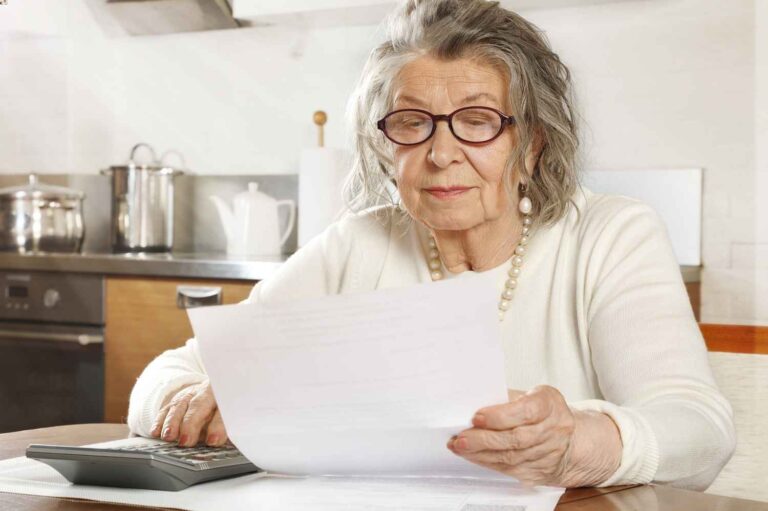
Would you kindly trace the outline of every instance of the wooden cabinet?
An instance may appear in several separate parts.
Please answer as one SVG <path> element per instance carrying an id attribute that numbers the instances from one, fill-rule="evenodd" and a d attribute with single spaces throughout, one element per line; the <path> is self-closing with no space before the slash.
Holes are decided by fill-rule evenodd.
<path id="1" fill-rule="evenodd" d="M 768 355 L 768 326 L 719 324 L 709 324 L 701 323 L 699 326 L 710 352 L 719 352 Z"/>
<path id="2" fill-rule="evenodd" d="M 245 281 L 223 281 L 196 279 L 183 280 L 141 277 L 107 277 L 106 282 L 105 381 L 105 422 L 125 422 L 130 392 L 138 376 L 151 360 L 164 351 L 182 346 L 193 334 L 185 310 L 177 306 L 177 286 L 214 286 L 222 288 L 222 302 L 228 304 L 240 302 L 247 297 L 255 282 Z"/>

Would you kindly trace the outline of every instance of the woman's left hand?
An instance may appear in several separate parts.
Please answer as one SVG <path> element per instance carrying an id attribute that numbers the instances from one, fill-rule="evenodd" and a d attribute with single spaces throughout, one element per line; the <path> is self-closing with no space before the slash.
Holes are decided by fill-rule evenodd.
<path id="1" fill-rule="evenodd" d="M 536 485 L 550 485 L 567 487 L 596 485 L 608 478 L 618 467 L 621 456 L 621 441 L 618 430 L 609 417 L 597 412 L 575 412 L 570 409 L 561 393 L 551 386 L 537 386 L 529 392 L 510 391 L 510 402 L 480 409 L 472 419 L 473 427 L 462 432 L 448 441 L 448 448 L 456 454 L 476 464 L 513 476 L 525 484 Z M 601 452 L 587 453 L 596 449 Z"/>

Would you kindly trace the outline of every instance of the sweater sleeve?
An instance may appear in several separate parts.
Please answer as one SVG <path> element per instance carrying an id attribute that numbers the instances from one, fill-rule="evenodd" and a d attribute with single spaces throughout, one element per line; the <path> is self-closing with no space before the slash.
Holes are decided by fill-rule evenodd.
<path id="1" fill-rule="evenodd" d="M 166 351 L 157 357 L 146 367 L 137 380 L 130 395 L 127 423 L 131 432 L 141 436 L 149 437 L 152 425 L 166 396 L 177 391 L 187 385 L 203 382 L 206 376 L 197 352 L 196 342 L 194 338 L 188 340 L 184 346 L 176 349 Z"/>
<path id="2" fill-rule="evenodd" d="M 255 285 L 245 303 L 264 303 L 312 298 L 340 292 L 340 288 L 356 276 L 355 265 L 348 264 L 353 245 L 351 241 L 362 227 L 371 220 L 364 218 L 351 218 L 334 224 L 289 258 L 275 274 Z M 132 433 L 148 437 L 153 423 L 165 398 L 185 386 L 205 381 L 207 377 L 199 353 L 196 340 L 192 337 L 182 347 L 164 352 L 154 359 L 144 370 L 137 380 L 131 393 L 127 421 Z"/>
<path id="3" fill-rule="evenodd" d="M 736 443 L 731 406 L 718 390 L 709 366 L 706 347 L 692 311 L 664 223 L 651 208 L 634 200 L 617 210 L 609 205 L 596 206 L 613 212 L 587 221 L 588 229 L 597 234 L 590 241 L 585 233 L 582 244 L 584 313 L 592 362 L 604 400 L 593 400 L 571 403 L 572 408 L 600 411 L 611 417 L 620 430 L 623 451 L 619 469 L 600 486 L 657 481 L 688 489 L 703 490 L 711 483 L 731 456 Z"/>

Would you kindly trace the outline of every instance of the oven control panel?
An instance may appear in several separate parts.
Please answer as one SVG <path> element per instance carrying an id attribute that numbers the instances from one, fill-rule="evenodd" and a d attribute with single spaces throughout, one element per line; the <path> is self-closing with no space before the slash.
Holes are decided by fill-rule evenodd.
<path id="1" fill-rule="evenodd" d="M 43 321 L 90 324 L 98 325 L 104 323 L 103 301 L 104 291 L 103 277 L 96 275 L 52 273 L 48 272 L 0 272 L 0 319 L 19 321 Z"/>

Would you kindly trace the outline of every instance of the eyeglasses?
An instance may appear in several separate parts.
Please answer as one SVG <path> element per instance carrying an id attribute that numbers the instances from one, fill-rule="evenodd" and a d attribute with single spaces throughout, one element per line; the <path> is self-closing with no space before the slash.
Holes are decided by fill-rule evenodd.
<path id="1" fill-rule="evenodd" d="M 405 109 L 393 111 L 377 122 L 377 128 L 381 130 L 389 140 L 397 144 L 407 146 L 420 144 L 432 137 L 436 130 L 436 123 L 442 120 L 447 121 L 452 134 L 460 141 L 468 143 L 485 143 L 496 139 L 503 131 L 506 126 L 515 124 L 515 118 L 490 107 L 469 106 L 459 109 L 450 114 L 444 115 L 434 115 L 428 111 L 417 109 Z"/>

